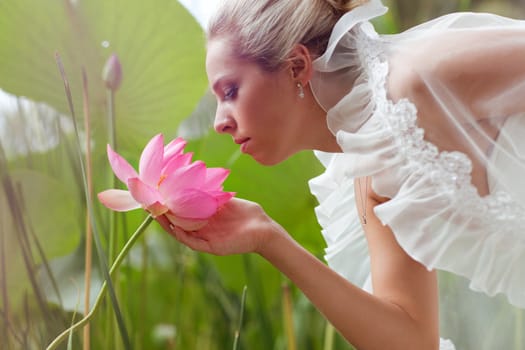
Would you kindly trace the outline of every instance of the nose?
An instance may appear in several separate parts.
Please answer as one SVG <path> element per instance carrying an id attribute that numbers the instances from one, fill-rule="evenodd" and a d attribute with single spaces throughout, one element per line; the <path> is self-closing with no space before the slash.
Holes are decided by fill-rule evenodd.
<path id="1" fill-rule="evenodd" d="M 220 134 L 223 133 L 227 133 L 232 134 L 236 127 L 236 123 L 233 117 L 222 108 L 218 105 L 216 112 L 214 122 L 214 128 L 216 132 Z"/>

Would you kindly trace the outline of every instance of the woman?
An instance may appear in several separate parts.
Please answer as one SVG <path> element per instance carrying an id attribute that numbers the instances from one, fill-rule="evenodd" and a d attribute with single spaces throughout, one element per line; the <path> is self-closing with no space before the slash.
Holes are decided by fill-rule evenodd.
<path id="1" fill-rule="evenodd" d="M 201 231 L 185 232 L 159 219 L 164 228 L 192 249 L 219 255 L 257 252 L 290 278 L 350 343 L 360 349 L 454 349 L 452 342 L 440 340 L 438 269 L 468 278 L 471 289 L 490 295 L 504 294 L 511 304 L 523 308 L 525 303 L 525 208 L 525 140 L 525 22 L 484 14 L 451 14 L 394 36 L 379 36 L 368 21 L 387 12 L 380 1 L 306 0 L 264 0 L 254 2 L 227 0 L 209 24 L 207 64 L 208 80 L 218 100 L 215 131 L 231 135 L 242 151 L 264 165 L 277 164 L 300 150 L 314 149 L 327 171 L 309 183 L 320 204 L 316 210 L 327 244 L 328 267 L 302 248 L 255 203 L 239 199 L 231 200 Z M 521 347 L 519 336 L 524 330 L 518 319 L 510 328 L 519 337 L 498 348 Z M 441 302 L 458 311 L 466 303 L 454 304 L 445 295 Z M 480 296 L 467 297 L 468 303 Z M 488 297 L 477 304 L 487 304 Z M 493 314 L 482 316 L 494 320 Z M 514 314 L 504 318 L 511 321 Z"/>

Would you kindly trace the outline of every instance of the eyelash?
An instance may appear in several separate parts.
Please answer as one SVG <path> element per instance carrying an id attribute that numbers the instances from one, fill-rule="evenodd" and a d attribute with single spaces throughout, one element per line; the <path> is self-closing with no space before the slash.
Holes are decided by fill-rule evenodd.
<path id="1" fill-rule="evenodd" d="M 231 100 L 235 98 L 237 94 L 238 89 L 236 86 L 232 86 L 225 90 L 224 95 L 224 100 Z"/>

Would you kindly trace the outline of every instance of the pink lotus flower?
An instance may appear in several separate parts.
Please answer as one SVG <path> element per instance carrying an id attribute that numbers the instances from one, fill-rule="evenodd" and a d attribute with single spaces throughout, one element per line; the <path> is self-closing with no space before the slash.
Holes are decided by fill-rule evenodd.
<path id="1" fill-rule="evenodd" d="M 114 189 L 107 190 L 98 194 L 99 200 L 107 207 L 116 211 L 127 211 L 139 208 L 146 209 L 154 218 L 164 214 L 171 223 L 186 230 L 197 230 L 206 224 L 208 219 L 215 214 L 220 207 L 235 195 L 231 192 L 224 192 L 222 186 L 223 182 L 229 174 L 229 170 L 221 168 L 207 168 L 202 161 L 191 162 L 192 153 L 182 153 L 187 142 L 181 138 L 175 139 L 165 146 L 162 133 L 152 138 L 146 146 L 141 155 L 139 163 L 139 173 L 123 158 L 108 145 L 107 150 L 108 158 L 114 173 L 121 181 L 127 185 L 129 191 Z"/>

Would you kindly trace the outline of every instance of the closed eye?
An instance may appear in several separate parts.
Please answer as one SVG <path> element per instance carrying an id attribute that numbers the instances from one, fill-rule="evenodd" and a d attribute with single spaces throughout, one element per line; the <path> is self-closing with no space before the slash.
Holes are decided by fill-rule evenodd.
<path id="1" fill-rule="evenodd" d="M 238 90 L 239 89 L 235 86 L 230 86 L 224 91 L 223 98 L 226 101 L 232 100 L 236 98 Z"/>

